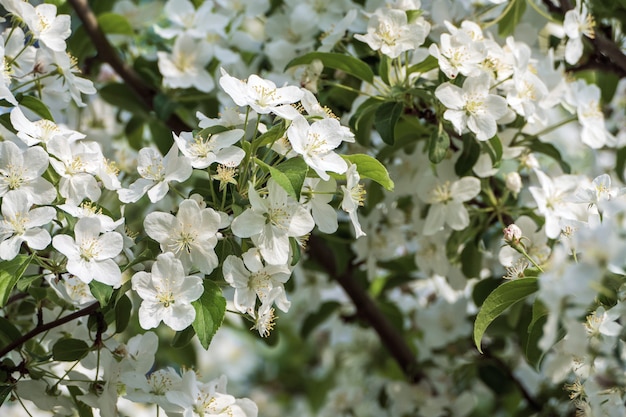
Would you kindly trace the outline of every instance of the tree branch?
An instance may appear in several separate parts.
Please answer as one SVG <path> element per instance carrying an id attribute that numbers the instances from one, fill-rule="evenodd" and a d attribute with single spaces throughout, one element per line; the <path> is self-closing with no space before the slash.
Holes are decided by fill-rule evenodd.
<path id="1" fill-rule="evenodd" d="M 100 306 L 98 302 L 96 302 L 84 308 L 66 316 L 45 324 L 36 326 L 34 329 L 15 340 L 0 351 L 0 358 L 4 357 L 8 353 L 15 349 L 19 348 L 23 344 L 39 334 L 64 324 L 80 317 L 88 315 L 96 311 Z"/>
<path id="2" fill-rule="evenodd" d="M 82 22 L 86 32 L 91 39 L 98 53 L 98 57 L 103 61 L 108 63 L 122 79 L 125 83 L 150 110 L 154 110 L 154 106 L 153 102 L 157 92 L 152 88 L 135 72 L 133 68 L 123 61 L 120 56 L 107 39 L 100 27 L 98 23 L 97 18 L 89 6 L 86 0 L 68 0 L 68 1 Z M 191 130 L 189 126 L 176 115 L 172 114 L 165 123 L 169 126 L 171 130 L 178 134 L 182 131 L 187 130 Z"/>
<path id="3" fill-rule="evenodd" d="M 355 279 L 353 275 L 353 266 L 351 262 L 345 272 L 339 274 L 333 253 L 321 238 L 311 234 L 308 244 L 308 256 L 320 265 L 330 276 L 334 277 L 351 299 L 357 309 L 357 314 L 369 323 L 378 335 L 382 343 L 398 364 L 408 379 L 415 383 L 421 381 L 425 376 L 419 369 L 415 354 L 410 348 L 400 333 L 394 327 L 378 307 L 374 301 Z"/>

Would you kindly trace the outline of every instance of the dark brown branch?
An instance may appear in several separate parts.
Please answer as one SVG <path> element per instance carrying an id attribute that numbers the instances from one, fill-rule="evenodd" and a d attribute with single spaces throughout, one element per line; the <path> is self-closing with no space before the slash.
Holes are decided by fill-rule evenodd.
<path id="1" fill-rule="evenodd" d="M 49 330 L 62 325 L 80 317 L 88 315 L 96 311 L 100 306 L 98 302 L 96 302 L 84 308 L 66 316 L 45 324 L 37 326 L 32 330 L 21 337 L 15 340 L 0 351 L 0 358 L 4 357 L 8 353 L 15 349 L 19 348 L 24 343 L 38 335 Z"/>
<path id="2" fill-rule="evenodd" d="M 355 279 L 353 275 L 353 266 L 351 262 L 345 272 L 339 274 L 335 259 L 334 254 L 321 238 L 312 235 L 308 243 L 308 253 L 310 258 L 316 262 L 332 277 L 339 283 L 351 299 L 357 309 L 357 314 L 369 323 L 378 335 L 382 343 L 398 364 L 408 379 L 412 382 L 418 382 L 424 378 L 424 374 L 419 369 L 415 354 L 410 348 L 403 337 L 393 326 L 368 294 Z"/>
<path id="3" fill-rule="evenodd" d="M 97 18 L 89 6 L 86 0 L 68 0 L 68 1 L 82 22 L 86 32 L 91 39 L 98 53 L 98 57 L 103 61 L 108 63 L 122 79 L 126 84 L 150 110 L 154 110 L 153 100 L 157 92 L 148 85 L 144 81 L 134 70 L 131 66 L 124 62 L 120 56 L 107 39 L 100 27 L 98 23 Z M 173 113 L 165 123 L 177 134 L 184 130 L 192 130 L 177 116 Z"/>

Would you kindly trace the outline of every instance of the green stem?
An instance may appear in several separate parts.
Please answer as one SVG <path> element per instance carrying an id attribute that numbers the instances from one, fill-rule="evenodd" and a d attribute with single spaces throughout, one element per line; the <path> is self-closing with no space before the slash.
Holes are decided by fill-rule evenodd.
<path id="1" fill-rule="evenodd" d="M 543 273 L 544 271 L 536 262 L 526 251 L 525 249 L 521 248 L 519 248 L 521 253 L 536 267 L 539 271 Z"/>
<path id="2" fill-rule="evenodd" d="M 501 21 L 512 8 L 517 3 L 514 1 L 509 1 L 506 7 L 500 15 L 496 18 L 484 24 L 483 29 L 486 29 L 496 24 Z"/>
<path id="3" fill-rule="evenodd" d="M 528 4 L 540 15 L 548 20 L 552 22 L 556 22 L 558 21 L 544 11 L 540 9 L 538 5 L 532 0 L 527 0 L 527 4 Z"/>

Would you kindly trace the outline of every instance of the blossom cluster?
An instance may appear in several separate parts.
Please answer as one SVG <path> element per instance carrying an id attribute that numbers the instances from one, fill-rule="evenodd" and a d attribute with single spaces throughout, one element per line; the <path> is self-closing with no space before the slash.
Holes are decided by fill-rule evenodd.
<path id="1" fill-rule="evenodd" d="M 600 72 L 587 73 L 585 61 L 594 51 L 595 26 L 612 24 L 610 18 L 594 20 L 595 5 L 580 0 L 572 10 L 561 10 L 552 2 L 499 1 L 341 0 L 112 2 L 97 13 L 106 46 L 118 48 L 132 65 L 111 69 L 86 47 L 66 7 L 13 0 L 0 0 L 7 13 L 2 39 L 0 175 L 0 379 L 9 410 L 34 407 L 64 416 L 89 406 L 104 416 L 140 413 L 126 402 L 155 405 L 169 416 L 344 415 L 440 416 L 492 414 L 621 415 L 626 399 L 626 334 L 624 152 L 626 138 L 623 79 L 607 88 Z M 206 349 L 220 343 L 229 361 L 211 360 L 214 369 L 273 390 L 249 389 L 251 400 L 227 394 L 225 376 L 211 380 L 175 362 L 179 354 L 159 341 L 167 340 L 193 357 L 192 340 Z M 240 356 L 266 355 L 249 371 L 233 372 L 241 336 L 225 344 L 222 334 L 260 335 L 274 350 L 249 345 Z M 414 353 L 410 363 L 381 361 L 382 348 L 405 342 L 388 350 Z M 389 321 L 387 338 L 364 325 L 373 314 Z M 142 75 L 146 84 L 136 87 L 125 81 L 126 71 Z"/>

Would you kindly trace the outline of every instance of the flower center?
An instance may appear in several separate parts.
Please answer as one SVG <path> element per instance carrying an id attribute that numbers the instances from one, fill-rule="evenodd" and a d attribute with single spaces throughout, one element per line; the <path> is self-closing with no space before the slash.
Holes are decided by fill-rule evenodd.
<path id="1" fill-rule="evenodd" d="M 184 251 L 188 254 L 191 252 L 191 247 L 195 241 L 197 237 L 197 233 L 192 231 L 185 230 L 180 233 L 178 237 L 175 241 L 175 249 L 174 253 L 178 254 L 179 252 Z M 187 229 L 191 229 L 191 225 L 185 225 Z"/>
<path id="2" fill-rule="evenodd" d="M 26 230 L 26 224 L 28 220 L 28 216 L 22 213 L 16 213 L 14 217 L 4 221 L 13 229 L 15 235 L 23 235 Z"/>
<path id="3" fill-rule="evenodd" d="M 6 168 L 7 172 L 4 176 L 3 180 L 7 185 L 10 190 L 19 189 L 25 182 L 24 176 L 25 170 L 23 166 L 17 166 L 10 163 Z"/>
<path id="4" fill-rule="evenodd" d="M 254 91 L 256 92 L 258 96 L 255 101 L 258 105 L 262 107 L 270 105 L 274 102 L 278 100 L 278 96 L 275 88 L 269 88 L 257 85 L 253 87 Z"/>
<path id="5" fill-rule="evenodd" d="M 291 216 L 284 207 L 280 206 L 278 207 L 274 207 L 269 209 L 266 214 L 266 222 L 279 229 L 287 232 L 289 223 Z"/>
<path id="6" fill-rule="evenodd" d="M 248 287 L 256 293 L 261 301 L 264 301 L 272 287 L 271 282 L 270 275 L 264 271 L 260 271 L 252 274 L 251 275 L 248 283 Z"/>
<path id="7" fill-rule="evenodd" d="M 92 239 L 87 239 L 81 242 L 79 252 L 81 259 L 86 261 L 90 261 L 100 253 L 100 250 L 98 242 L 96 239 L 90 238 Z"/>
<path id="8" fill-rule="evenodd" d="M 451 185 L 449 181 L 442 184 L 438 184 L 431 192 L 431 203 L 442 203 L 444 204 L 451 200 L 452 200 Z"/>
<path id="9" fill-rule="evenodd" d="M 204 158 L 208 156 L 213 151 L 214 147 L 213 141 L 208 138 L 203 138 L 199 135 L 194 136 L 194 142 L 191 146 L 193 153 L 198 156 Z"/>
<path id="10" fill-rule="evenodd" d="M 143 167 L 139 167 L 138 171 L 142 177 L 153 180 L 158 182 L 164 180 L 165 176 L 165 170 L 161 158 L 153 158 L 150 165 Z"/>
<path id="11" fill-rule="evenodd" d="M 390 25 L 386 23 L 381 22 L 378 26 L 377 31 L 380 38 L 383 43 L 388 46 L 392 46 L 396 45 L 398 39 L 398 35 L 392 31 L 392 29 Z"/>
<path id="12" fill-rule="evenodd" d="M 40 129 L 40 140 L 46 143 L 50 139 L 56 134 L 60 133 L 60 130 L 57 125 L 53 122 L 49 120 L 45 119 L 40 119 L 42 120 L 35 121 L 33 124 Z"/>
<path id="13" fill-rule="evenodd" d="M 323 138 L 317 133 L 309 133 L 307 136 L 308 140 L 305 149 L 306 153 L 310 155 L 316 155 L 323 154 L 327 152 L 327 141 Z"/>
<path id="14" fill-rule="evenodd" d="M 484 110 L 484 104 L 483 97 L 473 94 L 466 97 L 465 109 L 467 113 L 474 115 Z"/>

